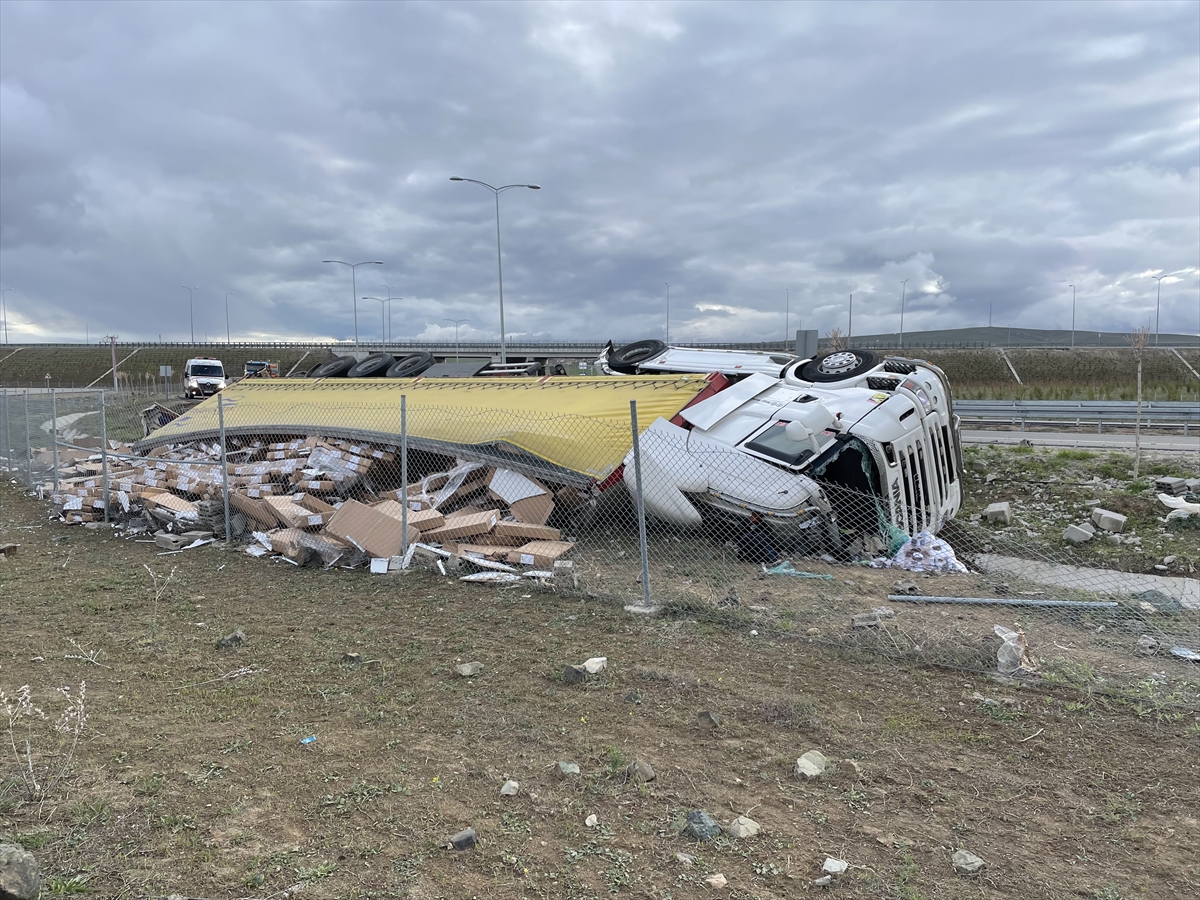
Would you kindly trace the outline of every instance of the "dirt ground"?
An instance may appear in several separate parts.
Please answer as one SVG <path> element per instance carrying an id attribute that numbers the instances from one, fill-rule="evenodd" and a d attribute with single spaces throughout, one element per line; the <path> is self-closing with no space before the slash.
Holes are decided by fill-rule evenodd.
<path id="1" fill-rule="evenodd" d="M 22 545 L 0 564 L 0 688 L 11 698 L 27 683 L 48 720 L 18 717 L 12 731 L 19 749 L 28 735 L 41 784 L 61 769 L 66 775 L 42 802 L 28 801 L 8 739 L 0 765 L 0 841 L 16 841 L 36 853 L 47 893 L 119 898 L 343 898 L 778 898 L 832 896 L 851 898 L 1071 898 L 1163 900 L 1200 893 L 1200 716 L 1185 707 L 1081 689 L 1048 679 L 1018 684 L 826 646 L 799 629 L 752 632 L 740 616 L 634 616 L 597 599 L 467 585 L 421 572 L 397 576 L 295 568 L 210 546 L 171 557 L 106 531 L 45 524 L 45 506 L 0 488 L 0 542 Z M 701 844 L 678 834 L 688 813 L 704 808 L 723 825 L 742 813 L 763 825 L 760 836 Z M 52 724 L 64 707 L 56 688 L 84 681 L 88 717 L 72 759 Z M 842 594 L 846 611 L 879 604 L 875 584 L 853 572 L 854 586 L 816 582 L 763 590 Z M 562 667 L 599 654 L 608 657 L 608 671 L 580 686 L 563 683 Z M 792 774 L 798 756 L 813 748 L 838 761 L 835 769 L 810 782 Z M 827 855 L 846 860 L 850 869 L 828 889 L 811 886 Z M 956 876 L 949 857 L 961 847 L 987 861 L 982 875 Z M 474 850 L 445 850 L 444 838 L 470 825 L 479 833 Z M 634 759 L 651 763 L 658 778 L 629 784 L 622 773 Z M 216 641 L 239 628 L 246 634 L 242 646 L 218 651 Z M 559 760 L 579 764 L 579 779 L 554 778 Z M 701 730 L 696 713 L 719 713 L 719 729 Z M 466 660 L 484 664 L 473 679 L 454 672 Z M 147 566 L 163 581 L 175 571 L 157 601 Z M 508 777 L 520 782 L 516 797 L 499 794 Z M 718 872 L 729 882 L 719 890 L 704 881 Z M 966 632 L 983 623 L 956 618 Z"/>

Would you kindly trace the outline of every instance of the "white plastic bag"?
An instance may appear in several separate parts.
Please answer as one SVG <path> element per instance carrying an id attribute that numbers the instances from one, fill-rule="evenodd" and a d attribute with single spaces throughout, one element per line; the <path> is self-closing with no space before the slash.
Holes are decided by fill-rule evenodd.
<path id="1" fill-rule="evenodd" d="M 997 652 L 999 673 L 1007 675 L 1017 675 L 1034 674 L 1037 670 L 1037 666 L 1029 654 L 1025 633 L 1021 630 L 1013 630 L 1001 625 L 994 625 L 994 632 L 1004 641 Z"/>

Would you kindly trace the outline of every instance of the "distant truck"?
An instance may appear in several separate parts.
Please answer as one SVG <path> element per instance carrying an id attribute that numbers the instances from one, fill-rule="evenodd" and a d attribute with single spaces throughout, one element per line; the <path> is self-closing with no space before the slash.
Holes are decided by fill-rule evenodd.
<path id="1" fill-rule="evenodd" d="M 184 396 L 189 399 L 214 395 L 225 388 L 227 384 L 225 371 L 221 361 L 213 358 L 195 358 L 187 360 L 184 372 Z"/>
<path id="2" fill-rule="evenodd" d="M 255 377 L 268 378 L 279 378 L 279 364 L 276 362 L 257 360 L 249 360 L 244 363 L 244 378 L 251 378 Z"/>

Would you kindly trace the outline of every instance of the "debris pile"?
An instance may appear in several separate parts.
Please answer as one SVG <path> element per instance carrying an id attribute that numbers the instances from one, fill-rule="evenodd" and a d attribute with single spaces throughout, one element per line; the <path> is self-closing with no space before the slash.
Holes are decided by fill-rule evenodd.
<path id="1" fill-rule="evenodd" d="M 255 556 L 273 555 L 295 564 L 351 567 L 366 564 L 379 574 L 406 568 L 416 556 L 441 569 L 471 567 L 464 581 L 520 582 L 524 577 L 551 578 L 575 545 L 548 523 L 557 503 L 574 506 L 584 498 L 576 488 L 550 485 L 514 471 L 423 454 L 423 462 L 445 467 L 399 488 L 401 478 L 397 447 L 312 437 L 282 442 L 231 438 L 223 474 L 220 444 L 203 442 L 160 446 L 139 457 L 128 446 L 112 443 L 108 461 L 108 493 L 104 492 L 102 455 L 76 453 L 61 461 L 57 492 L 51 483 L 42 490 L 52 498 L 55 516 L 72 525 L 110 518 L 134 532 L 155 531 L 173 538 L 204 532 L 225 538 L 224 491 L 228 483 L 232 537 L 253 539 L 246 551 Z M 169 550 L 184 549 L 179 540 L 171 540 Z"/>

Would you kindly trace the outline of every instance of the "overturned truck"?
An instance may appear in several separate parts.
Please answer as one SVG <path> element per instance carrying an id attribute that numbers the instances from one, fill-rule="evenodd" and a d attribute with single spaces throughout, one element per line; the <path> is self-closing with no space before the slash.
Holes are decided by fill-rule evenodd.
<path id="1" fill-rule="evenodd" d="M 637 482 L 630 405 L 636 403 L 643 498 L 648 516 L 670 527 L 730 530 L 760 521 L 782 545 L 842 553 L 869 537 L 938 530 L 961 506 L 961 451 L 949 384 L 940 370 L 920 359 L 879 358 L 865 350 L 837 351 L 806 360 L 783 354 L 688 349 L 649 341 L 605 351 L 598 361 L 603 377 L 353 379 L 286 379 L 244 382 L 227 388 L 220 399 L 214 397 L 149 434 L 135 450 L 194 445 L 218 438 L 222 427 L 237 461 L 248 465 L 272 440 L 313 435 L 374 445 L 390 453 L 405 440 L 410 451 L 409 482 L 464 461 L 520 473 L 548 486 L 558 503 L 558 517 L 585 517 L 609 502 L 618 483 L 634 492 Z M 293 463 L 310 492 L 319 484 L 330 500 L 374 498 L 398 486 L 398 467 L 380 467 L 364 478 L 323 477 L 319 455 Z"/>

